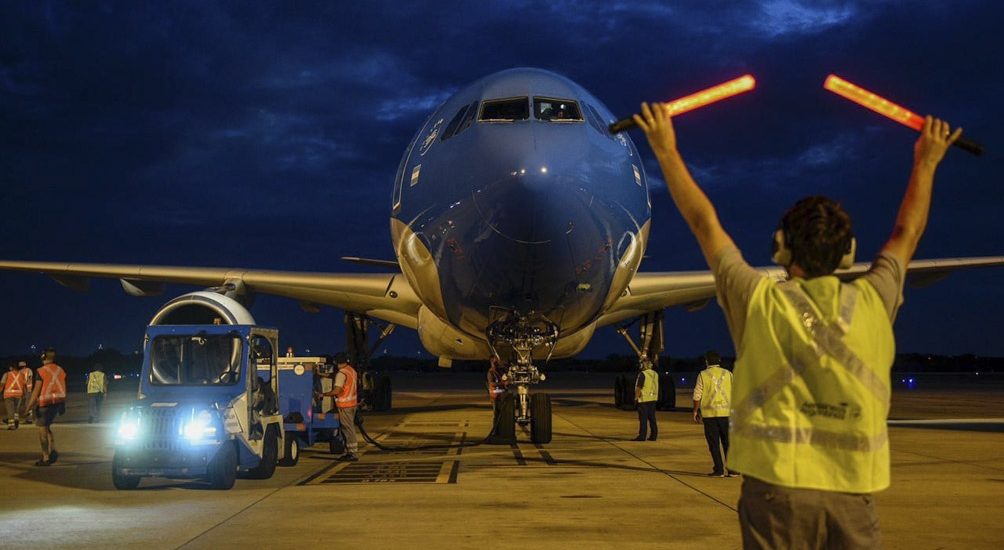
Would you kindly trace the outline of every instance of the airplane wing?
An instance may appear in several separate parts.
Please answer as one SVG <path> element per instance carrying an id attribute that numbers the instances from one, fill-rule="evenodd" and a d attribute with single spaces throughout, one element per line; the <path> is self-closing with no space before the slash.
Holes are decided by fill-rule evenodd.
<path id="1" fill-rule="evenodd" d="M 253 292 L 280 296 L 297 300 L 306 311 L 316 311 L 324 305 L 361 313 L 416 330 L 418 312 L 421 302 L 401 273 L 377 274 L 351 274 L 296 272 L 223 268 L 208 268 L 104 264 L 10 261 L 0 261 L 0 270 L 38 272 L 47 275 L 63 286 L 76 290 L 87 290 L 90 278 L 118 278 L 127 293 L 136 296 L 160 295 L 166 282 L 210 287 L 239 282 Z"/>
<path id="2" fill-rule="evenodd" d="M 693 311 L 703 307 L 715 299 L 716 291 L 713 277 L 710 271 L 691 271 L 687 272 L 656 272 L 636 274 L 622 296 L 598 319 L 597 327 L 619 323 L 646 313 L 670 307 L 680 306 Z M 989 257 L 953 258 L 914 260 L 907 267 L 907 284 L 917 289 L 942 280 L 955 270 L 998 266 L 1004 265 L 1004 256 Z M 866 272 L 872 265 L 868 263 L 858 263 L 846 270 L 839 271 L 835 274 L 843 279 L 852 279 Z M 767 276 L 782 280 L 786 278 L 785 270 L 777 266 L 756 268 Z"/>

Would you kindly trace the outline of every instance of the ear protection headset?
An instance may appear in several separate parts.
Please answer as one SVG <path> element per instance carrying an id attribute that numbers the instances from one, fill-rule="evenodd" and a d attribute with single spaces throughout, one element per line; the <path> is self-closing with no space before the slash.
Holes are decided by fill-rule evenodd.
<path id="1" fill-rule="evenodd" d="M 772 260 L 775 264 L 787 267 L 791 265 L 792 261 L 792 253 L 784 233 L 784 229 L 778 229 L 773 233 L 772 252 Z M 853 236 L 838 265 L 838 269 L 847 269 L 853 266 L 856 250 L 856 240 Z"/>

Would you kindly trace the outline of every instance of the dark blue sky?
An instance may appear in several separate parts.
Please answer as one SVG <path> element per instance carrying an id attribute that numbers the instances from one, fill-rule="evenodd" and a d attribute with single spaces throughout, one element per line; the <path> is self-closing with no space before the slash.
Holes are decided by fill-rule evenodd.
<path id="1" fill-rule="evenodd" d="M 453 91 L 489 73 L 516 66 L 535 66 L 559 72 L 585 86 L 616 112 L 629 113 L 643 100 L 669 99 L 751 71 L 760 81 L 756 92 L 679 118 L 681 149 L 736 241 L 754 264 L 767 264 L 769 235 L 785 208 L 805 194 L 825 194 L 842 201 L 854 218 L 861 258 L 870 258 L 887 237 L 907 178 L 915 133 L 821 90 L 824 76 L 832 71 L 922 113 L 932 112 L 960 124 L 990 152 L 981 159 L 953 150 L 939 171 L 931 219 L 917 258 L 1003 255 L 1004 75 L 1000 70 L 1004 6 L 995 2 L 832 2 L 792 0 L 718 3 L 634 1 L 626 2 L 383 2 L 261 3 L 7 2 L 0 5 L 0 258 L 240 267 L 339 272 L 360 270 L 337 260 L 344 254 L 392 259 L 388 221 L 392 180 L 403 149 L 428 114 Z M 138 349 L 145 324 L 163 301 L 190 289 L 170 286 L 164 298 L 128 299 L 114 280 L 95 280 L 89 293 L 76 294 L 39 275 L 0 272 L 0 353 L 19 353 L 36 344 L 83 354 L 99 346 Z M 908 292 L 896 327 L 900 351 L 1004 356 L 1002 269 L 956 273 L 936 286 Z M 331 352 L 344 343 L 340 312 L 304 313 L 291 301 L 261 296 L 253 310 L 260 322 L 280 327 L 284 343 Z M 653 231 L 645 271 L 705 269 L 697 247 L 662 187 L 653 188 Z M 693 356 L 713 346 L 732 352 L 722 316 L 714 304 L 700 312 L 667 311 L 668 354 Z M 629 351 L 611 329 L 603 329 L 585 352 L 589 357 Z M 419 347 L 414 332 L 402 331 L 387 344 L 392 353 L 415 354 Z M 659 172 L 641 134 L 634 134 L 654 181 Z"/>

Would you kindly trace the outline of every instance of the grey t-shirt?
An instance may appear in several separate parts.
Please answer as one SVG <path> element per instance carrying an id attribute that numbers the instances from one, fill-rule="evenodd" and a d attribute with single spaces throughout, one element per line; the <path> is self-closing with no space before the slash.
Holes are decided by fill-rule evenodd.
<path id="1" fill-rule="evenodd" d="M 723 310 L 737 352 L 741 343 L 750 300 L 759 281 L 766 276 L 765 273 L 753 268 L 744 260 L 740 251 L 734 247 L 728 247 L 718 252 L 714 259 L 713 273 L 716 283 L 718 302 Z M 873 286 L 882 300 L 892 322 L 903 301 L 902 291 L 905 277 L 905 270 L 893 255 L 881 253 L 874 261 L 870 269 L 861 276 Z"/>

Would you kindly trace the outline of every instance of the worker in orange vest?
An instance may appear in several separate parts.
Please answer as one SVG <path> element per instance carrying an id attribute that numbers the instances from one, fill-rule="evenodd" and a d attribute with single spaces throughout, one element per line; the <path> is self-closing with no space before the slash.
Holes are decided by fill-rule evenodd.
<path id="1" fill-rule="evenodd" d="M 24 387 L 24 395 L 20 402 L 21 405 L 25 404 L 28 398 L 32 393 L 34 385 L 34 373 L 33 369 L 29 367 L 27 361 L 22 360 L 18 362 L 18 367 Z M 34 414 L 32 410 L 28 410 L 20 415 L 21 423 L 28 424 L 32 423 Z"/>
<path id="2" fill-rule="evenodd" d="M 54 437 L 50 427 L 56 416 L 65 412 L 66 387 L 66 373 L 55 361 L 56 351 L 52 348 L 47 348 L 43 355 L 43 366 L 38 369 L 39 380 L 34 385 L 31 396 L 23 409 L 30 409 L 37 406 L 35 413 L 42 453 L 42 457 L 34 466 L 48 466 L 56 462 L 58 458 L 58 453 L 55 448 Z"/>
<path id="3" fill-rule="evenodd" d="M 19 369 L 12 363 L 8 366 L 8 370 L 0 379 L 0 385 L 3 389 L 3 397 L 6 413 L 5 420 L 9 430 L 17 429 L 19 425 L 18 411 L 20 402 L 24 395 L 24 381 L 21 376 Z"/>
<path id="4" fill-rule="evenodd" d="M 332 391 L 320 393 L 322 397 L 334 397 L 338 413 L 341 433 L 345 446 L 346 452 L 337 460 L 353 462 L 357 461 L 358 444 L 354 419 L 358 403 L 357 394 L 357 373 L 350 363 L 347 354 L 340 352 L 334 355 L 333 360 L 339 370 L 334 378 Z"/>

